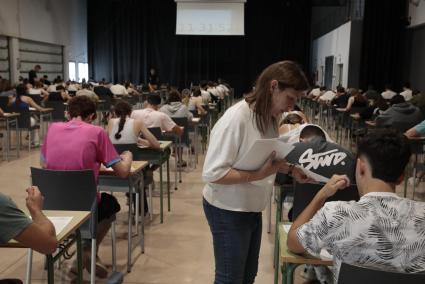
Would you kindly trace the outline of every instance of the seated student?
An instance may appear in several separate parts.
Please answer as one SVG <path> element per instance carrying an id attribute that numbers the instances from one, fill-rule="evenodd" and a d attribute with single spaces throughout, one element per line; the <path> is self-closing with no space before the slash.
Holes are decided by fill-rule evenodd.
<path id="1" fill-rule="evenodd" d="M 0 244 L 5 244 L 12 239 L 14 239 L 25 246 L 33 249 L 43 254 L 51 254 L 57 249 L 57 240 L 54 226 L 46 216 L 42 213 L 43 201 L 43 197 L 38 188 L 33 186 L 27 189 L 26 205 L 31 216 L 31 219 L 26 216 L 16 205 L 10 198 L 0 193 Z"/>
<path id="2" fill-rule="evenodd" d="M 6 244 L 12 239 L 13 239 L 27 247 L 44 254 L 50 254 L 54 253 L 57 247 L 57 242 L 55 229 L 52 223 L 42 212 L 43 202 L 43 198 L 37 187 L 31 187 L 26 190 L 28 195 L 26 200 L 26 204 L 31 217 L 30 218 L 22 212 L 10 198 L 0 193 L 0 244 Z M 23 282 L 19 279 L 0 279 L 0 284 L 22 284 Z"/>
<path id="3" fill-rule="evenodd" d="M 120 84 L 115 84 L 110 87 L 111 92 L 116 96 L 127 96 L 128 94 L 128 92 L 125 86 Z"/>
<path id="4" fill-rule="evenodd" d="M 48 92 L 43 88 L 43 83 L 40 81 L 36 81 L 33 87 L 29 88 L 28 90 L 28 94 L 33 95 L 40 95 L 42 97 L 48 96 Z"/>
<path id="5" fill-rule="evenodd" d="M 47 110 L 36 103 L 35 103 L 33 99 L 27 96 L 26 97 L 27 91 L 27 87 L 23 84 L 19 84 L 16 88 L 16 93 L 14 97 L 9 97 L 9 106 L 13 107 L 22 108 L 27 108 L 32 107 L 39 111 L 43 111 Z M 31 118 L 31 126 L 35 125 L 35 119 Z"/>
<path id="6" fill-rule="evenodd" d="M 338 86 L 337 89 L 337 91 L 335 97 L 331 100 L 330 104 L 336 107 L 337 108 L 344 108 L 347 106 L 350 96 L 342 86 Z"/>
<path id="7" fill-rule="evenodd" d="M 356 108 L 367 107 L 367 101 L 365 97 L 359 92 L 359 90 L 352 88 L 350 88 L 348 92 L 349 92 L 350 96 L 349 95 L 348 101 L 345 107 L 339 109 L 339 110 L 347 112 L 351 111 L 352 108 Z"/>
<path id="8" fill-rule="evenodd" d="M 207 91 L 208 86 L 208 82 L 206 81 L 201 81 L 200 83 L 201 97 L 202 95 L 203 104 L 205 105 L 209 104 L 212 100 L 211 94 Z"/>
<path id="9" fill-rule="evenodd" d="M 364 97 L 368 100 L 375 100 L 375 102 L 378 98 L 382 98 L 382 96 L 375 90 L 373 85 L 369 84 L 368 87 L 367 91 L 365 92 Z"/>
<path id="10" fill-rule="evenodd" d="M 302 112 L 296 111 L 291 111 L 286 114 L 279 126 L 279 135 L 282 136 L 291 131 L 308 122 L 307 118 L 305 116 Z"/>
<path id="11" fill-rule="evenodd" d="M 99 97 L 91 90 L 91 85 L 87 83 L 83 84 L 82 85 L 82 89 L 76 92 L 76 96 L 83 96 L 83 95 L 88 97 L 95 103 L 97 103 L 99 101 Z"/>
<path id="12" fill-rule="evenodd" d="M 62 101 L 67 102 L 72 98 L 66 91 L 65 87 L 63 85 L 59 85 L 56 87 L 56 91 L 60 93 L 60 97 L 62 98 Z"/>
<path id="13" fill-rule="evenodd" d="M 360 112 L 352 114 L 353 118 L 358 120 L 361 119 L 365 121 L 368 120 L 373 120 L 379 115 L 388 109 L 388 105 L 386 101 L 380 96 L 379 96 L 375 99 L 371 99 L 369 104 L 365 109 Z"/>
<path id="14" fill-rule="evenodd" d="M 182 100 L 180 94 L 177 90 L 173 90 L 169 93 L 168 97 L 167 104 L 163 105 L 159 110 L 159 111 L 164 113 L 171 117 L 187 117 L 189 121 L 191 121 L 193 117 L 193 115 L 189 110 L 186 105 L 182 104 Z"/>
<path id="15" fill-rule="evenodd" d="M 188 89 L 183 89 L 181 93 L 182 101 L 183 104 L 188 107 L 189 106 L 189 102 L 191 94 L 191 91 Z"/>
<path id="16" fill-rule="evenodd" d="M 409 82 L 405 82 L 403 85 L 403 91 L 399 94 L 404 97 L 405 101 L 409 101 L 411 100 L 413 96 L 412 95 L 412 91 L 410 85 L 410 83 Z"/>
<path id="17" fill-rule="evenodd" d="M 281 138 L 287 141 L 287 143 L 295 143 L 300 141 L 300 135 L 304 127 L 306 127 L 310 125 L 313 125 L 321 129 L 325 135 L 327 141 L 332 142 L 334 142 L 333 141 L 329 135 L 323 128 L 318 125 L 308 123 L 304 123 L 304 124 L 299 125 L 299 127 L 293 129 L 288 132 L 285 133 L 280 135 L 280 139 Z"/>
<path id="18" fill-rule="evenodd" d="M 403 126 L 403 129 L 399 129 L 404 131 L 412 127 L 423 120 L 422 114 L 420 109 L 407 102 L 395 104 L 388 109 L 377 117 L 375 121 L 377 127 L 394 127 L 398 124 Z"/>
<path id="19" fill-rule="evenodd" d="M 328 103 L 332 101 L 335 98 L 336 94 L 336 93 L 330 90 L 329 90 L 325 92 L 318 97 L 316 97 L 316 100 L 323 103 Z"/>
<path id="20" fill-rule="evenodd" d="M 41 151 L 41 163 L 43 168 L 54 170 L 81 170 L 86 169 L 93 170 L 95 179 L 97 182 L 99 173 L 100 164 L 104 164 L 107 167 L 112 167 L 118 176 L 125 178 L 129 175 L 132 159 L 132 154 L 127 151 L 119 155 L 116 151 L 107 134 L 104 129 L 98 126 L 91 124 L 96 117 L 96 106 L 94 102 L 86 96 L 76 96 L 69 101 L 68 108 L 70 119 L 68 122 L 60 122 L 51 124 L 46 135 Z M 103 193 L 99 198 L 99 216 L 97 230 L 97 246 L 99 246 L 108 231 L 116 213 L 119 211 L 119 205 L 114 196 L 106 196 L 109 194 Z M 90 272 L 90 266 L 91 244 L 85 243 L 83 250 L 83 265 Z M 96 276 L 103 278 L 107 277 L 107 270 L 99 261 L 96 265 Z"/>
<path id="21" fill-rule="evenodd" d="M 201 95 L 201 91 L 199 87 L 194 87 L 193 90 L 192 95 L 189 100 L 189 107 L 188 105 L 189 111 L 197 111 L 198 115 L 205 115 L 206 113 L 206 111 L 203 106 L 203 100 Z"/>
<path id="22" fill-rule="evenodd" d="M 156 149 L 160 149 L 160 145 L 158 141 L 150 131 L 149 131 L 141 120 L 136 120 L 130 117 L 132 109 L 128 102 L 119 100 L 116 104 L 114 110 L 114 117 L 109 120 L 107 129 L 109 134 L 109 138 L 113 144 L 132 144 L 136 143 Z M 139 137 L 142 133 L 144 139 Z"/>
<path id="23" fill-rule="evenodd" d="M 340 267 L 342 262 L 385 270 L 413 273 L 425 271 L 425 264 L 424 257 L 425 253 L 424 230 L 423 222 L 425 209 L 424 203 L 399 197 L 395 192 L 396 187 L 403 179 L 403 174 L 411 154 L 409 144 L 406 137 L 391 130 L 386 129 L 369 133 L 358 145 L 358 155 L 356 167 L 356 183 L 361 199 L 357 202 L 330 202 L 324 203 L 327 198 L 333 195 L 339 190 L 343 190 L 351 183 L 346 175 L 334 175 L 328 183 L 319 191 L 311 202 L 293 223 L 288 234 L 288 249 L 295 253 L 308 253 L 319 258 L 322 249 L 326 249 L 333 257 L 334 264 L 333 268 L 335 283 L 337 282 Z"/>
<path id="24" fill-rule="evenodd" d="M 100 81 L 99 84 L 99 86 L 94 87 L 93 91 L 99 98 L 105 100 L 106 97 L 108 97 L 111 99 L 112 99 L 114 95 L 111 91 L 109 87 L 108 89 L 105 85 L 105 81 Z"/>
<path id="25" fill-rule="evenodd" d="M 177 135 L 182 135 L 183 131 L 169 116 L 162 112 L 158 111 L 161 101 L 160 95 L 152 94 L 147 97 L 147 101 L 146 108 L 139 110 L 134 110 L 131 115 L 131 118 L 142 121 L 148 128 L 156 127 L 160 127 L 162 131 L 171 132 Z"/>
<path id="26" fill-rule="evenodd" d="M 385 91 L 381 93 L 381 95 L 384 99 L 388 101 L 392 99 L 396 94 L 397 93 L 391 90 L 391 86 L 390 84 L 386 84 L 385 87 Z"/>

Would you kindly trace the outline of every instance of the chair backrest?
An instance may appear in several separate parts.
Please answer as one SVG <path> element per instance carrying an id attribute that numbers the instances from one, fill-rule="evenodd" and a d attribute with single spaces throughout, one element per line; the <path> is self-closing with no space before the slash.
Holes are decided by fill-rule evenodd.
<path id="1" fill-rule="evenodd" d="M 141 161 L 145 160 L 143 156 L 141 155 L 143 154 L 138 147 L 139 146 L 135 143 L 133 144 L 114 144 L 114 146 L 116 150 L 119 154 L 123 153 L 125 151 L 130 151 L 133 155 L 133 160 L 136 161 Z"/>
<path id="2" fill-rule="evenodd" d="M 313 199 L 314 197 L 324 185 L 318 184 L 303 184 L 295 183 L 294 190 L 293 209 L 292 214 L 293 212 L 293 221 L 297 218 Z M 359 196 L 358 191 L 356 185 L 353 185 L 348 188 L 342 190 L 336 191 L 338 192 L 326 200 L 326 202 L 333 201 L 342 201 L 359 200 Z"/>
<path id="3" fill-rule="evenodd" d="M 0 107 L 4 112 L 8 112 L 10 111 L 9 108 L 10 110 L 9 103 L 9 97 L 5 96 L 0 96 Z"/>
<path id="4" fill-rule="evenodd" d="M 52 120 L 55 121 L 65 121 L 65 113 L 66 107 L 63 102 L 64 101 L 50 101 L 50 100 L 46 102 L 45 105 L 48 108 L 53 108 L 52 115 Z"/>
<path id="5" fill-rule="evenodd" d="M 187 117 L 172 117 L 172 119 L 178 126 L 183 127 L 184 127 L 184 129 L 183 133 L 180 138 L 180 143 L 187 146 L 190 145 L 189 136 L 189 131 L 190 131 Z"/>
<path id="6" fill-rule="evenodd" d="M 365 284 L 397 284 L 401 283 L 416 284 L 421 284 L 425 283 L 425 273 L 404 273 L 391 271 L 379 270 L 373 269 L 345 263 L 342 263 L 339 274 L 338 281 L 339 284 L 356 284 L 360 283 Z"/>
<path id="7" fill-rule="evenodd" d="M 63 101 L 63 99 L 60 92 L 50 92 L 49 94 L 48 101 Z"/>
<path id="8" fill-rule="evenodd" d="M 163 136 L 162 131 L 160 127 L 152 127 L 147 129 L 154 135 L 157 140 L 163 140 Z"/>
<path id="9" fill-rule="evenodd" d="M 15 104 L 14 104 L 10 106 L 9 109 L 11 112 L 19 113 L 21 115 L 17 117 L 18 121 L 18 128 L 23 129 L 29 129 L 31 126 L 31 119 L 30 121 L 31 116 L 30 111 L 28 106 L 21 106 L 23 107 L 18 106 Z"/>
<path id="10" fill-rule="evenodd" d="M 43 98 L 38 94 L 28 94 L 29 97 L 33 99 L 33 100 L 36 104 L 41 105 L 42 100 Z"/>
<path id="11" fill-rule="evenodd" d="M 89 170 L 64 171 L 54 170 L 49 170 L 31 167 L 31 171 L 32 185 L 37 186 L 40 190 L 44 197 L 44 204 L 43 209 L 48 210 L 84 211 L 92 211 L 90 222 L 86 222 L 82 229 L 83 238 L 94 238 L 96 230 L 97 218 L 97 187 L 93 171 Z"/>

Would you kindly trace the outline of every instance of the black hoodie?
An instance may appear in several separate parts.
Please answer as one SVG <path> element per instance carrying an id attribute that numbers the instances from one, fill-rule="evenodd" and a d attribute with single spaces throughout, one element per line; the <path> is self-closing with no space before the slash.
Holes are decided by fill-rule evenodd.
<path id="1" fill-rule="evenodd" d="M 379 127 L 391 127 L 399 130 L 404 131 L 414 126 L 423 120 L 423 117 L 420 109 L 413 105 L 408 102 L 403 103 L 395 104 L 383 113 L 379 115 L 376 119 L 376 125 Z"/>

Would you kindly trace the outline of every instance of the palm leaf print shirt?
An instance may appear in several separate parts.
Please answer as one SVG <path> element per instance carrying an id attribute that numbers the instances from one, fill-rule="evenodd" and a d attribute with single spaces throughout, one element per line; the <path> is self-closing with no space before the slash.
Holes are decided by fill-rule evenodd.
<path id="1" fill-rule="evenodd" d="M 384 192 L 372 192 L 362 196 L 358 202 L 353 201 L 347 202 L 340 201 L 328 202 L 319 210 L 311 220 L 300 227 L 297 232 L 298 239 L 309 254 L 319 257 L 321 249 L 326 249 L 333 257 L 334 264 L 333 268 L 335 284 L 337 280 L 340 267 L 342 262 L 385 270 L 413 273 L 425 271 L 425 203 L 401 198 L 394 193 Z"/>

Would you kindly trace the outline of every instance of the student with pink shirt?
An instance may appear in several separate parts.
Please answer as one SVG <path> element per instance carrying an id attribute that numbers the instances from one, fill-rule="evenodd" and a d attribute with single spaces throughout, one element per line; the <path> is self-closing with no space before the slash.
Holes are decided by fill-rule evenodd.
<path id="1" fill-rule="evenodd" d="M 68 108 L 71 120 L 67 122 L 54 123 L 50 125 L 41 150 L 41 163 L 44 168 L 54 170 L 78 170 L 89 169 L 93 170 L 96 181 L 98 182 L 99 168 L 102 163 L 107 167 L 112 167 L 118 176 L 125 178 L 129 175 L 132 160 L 132 156 L 131 152 L 127 151 L 119 155 L 115 149 L 104 129 L 91 123 L 96 117 L 96 105 L 92 100 L 85 96 L 76 96 L 69 101 Z M 103 192 L 99 202 L 98 216 L 97 241 L 98 247 L 108 231 L 116 213 L 119 211 L 119 205 L 114 196 L 107 196 Z M 86 269 L 90 270 L 90 245 L 84 247 L 83 262 Z M 103 278 L 106 277 L 108 272 L 100 262 L 96 264 L 96 275 Z"/>

